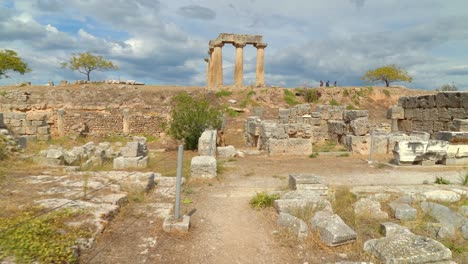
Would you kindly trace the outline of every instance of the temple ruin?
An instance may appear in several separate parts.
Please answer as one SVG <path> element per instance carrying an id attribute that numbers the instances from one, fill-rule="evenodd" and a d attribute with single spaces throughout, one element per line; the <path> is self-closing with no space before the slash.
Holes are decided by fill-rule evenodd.
<path id="1" fill-rule="evenodd" d="M 264 77 L 264 50 L 267 46 L 267 44 L 263 42 L 263 37 L 259 35 L 230 34 L 226 33 L 220 33 L 218 37 L 214 40 L 210 40 L 208 53 L 209 57 L 204 60 L 207 62 L 207 86 L 210 87 L 223 85 L 222 49 L 225 43 L 233 44 L 236 48 L 235 68 L 234 75 L 234 84 L 237 86 L 243 86 L 243 49 L 246 45 L 250 44 L 257 48 L 256 79 L 256 86 L 265 86 Z"/>

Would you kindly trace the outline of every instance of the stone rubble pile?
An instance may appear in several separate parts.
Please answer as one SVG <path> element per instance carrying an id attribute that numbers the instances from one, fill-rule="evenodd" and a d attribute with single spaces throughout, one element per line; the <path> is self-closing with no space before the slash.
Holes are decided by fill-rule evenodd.
<path id="1" fill-rule="evenodd" d="M 114 158 L 113 163 L 113 169 L 139 168 L 146 168 L 148 164 L 149 157 L 148 156 L 147 141 L 146 137 L 138 137 L 134 136 L 132 142 L 128 142 L 125 146 L 120 149 L 120 154 L 121 156 Z"/>
<path id="2" fill-rule="evenodd" d="M 122 147 L 118 150 L 114 149 L 111 143 L 107 142 L 103 142 L 96 145 L 94 142 L 89 142 L 82 146 L 72 148 L 67 150 L 61 147 L 53 146 L 49 146 L 49 148 L 40 152 L 40 156 L 47 165 L 52 166 L 59 166 L 64 165 L 69 167 L 65 168 L 70 171 L 84 169 L 94 165 L 101 165 L 106 162 L 113 160 L 113 169 L 140 168 L 145 168 L 148 163 L 148 151 L 145 137 L 133 137 L 134 142 L 128 142 L 126 146 Z"/>
<path id="3" fill-rule="evenodd" d="M 384 223 L 383 226 L 385 237 L 369 240 L 364 243 L 364 250 L 378 259 L 383 263 L 435 263 L 441 261 L 450 261 L 452 257 L 452 252 L 441 243 L 433 239 L 414 234 L 406 228 L 393 223 Z"/>
<path id="4" fill-rule="evenodd" d="M 300 238 L 304 238 L 308 236 L 309 230 L 308 222 L 311 230 L 318 233 L 322 242 L 329 246 L 336 246 L 352 242 L 356 240 L 357 234 L 336 214 L 334 214 L 331 204 L 328 199 L 328 188 L 321 180 L 319 176 L 311 174 L 290 174 L 289 179 L 289 186 L 291 190 L 281 194 L 281 198 L 274 201 L 274 206 L 279 215 L 277 225 L 285 227 L 290 230 Z M 304 217 L 311 217 L 308 219 L 300 219 L 297 215 Z"/>

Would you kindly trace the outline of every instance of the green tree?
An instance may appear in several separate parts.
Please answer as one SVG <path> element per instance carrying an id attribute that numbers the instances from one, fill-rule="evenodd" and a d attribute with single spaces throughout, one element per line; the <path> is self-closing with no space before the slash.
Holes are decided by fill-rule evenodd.
<path id="1" fill-rule="evenodd" d="M 173 107 L 171 111 L 172 119 L 170 123 L 169 132 L 174 138 L 185 141 L 185 148 L 189 150 L 196 149 L 198 146 L 198 139 L 206 128 L 218 129 L 221 127 L 223 120 L 222 112 L 216 107 L 210 105 L 209 101 L 203 98 L 195 98 L 184 92 L 172 98 Z"/>
<path id="2" fill-rule="evenodd" d="M 31 70 L 25 62 L 19 57 L 15 51 L 6 49 L 4 50 L 0 50 L 0 78 L 4 77 L 6 78 L 10 77 L 5 73 L 8 71 L 14 71 L 23 74 L 31 71 Z"/>
<path id="3" fill-rule="evenodd" d="M 412 77 L 408 75 L 407 71 L 398 67 L 395 65 L 387 65 L 382 67 L 381 67 L 374 70 L 370 70 L 366 72 L 366 73 L 362 78 L 362 80 L 372 82 L 379 82 L 383 80 L 388 88 L 391 82 L 399 81 L 412 82 Z"/>
<path id="4" fill-rule="evenodd" d="M 438 89 L 436 90 L 439 91 L 458 91 L 458 87 L 453 83 L 451 84 L 447 84 L 443 85 Z"/>
<path id="5" fill-rule="evenodd" d="M 86 53 L 81 53 L 77 54 L 73 53 L 69 61 L 61 64 L 61 68 L 68 68 L 74 71 L 77 71 L 87 76 L 87 80 L 90 81 L 90 73 L 95 70 L 108 70 L 119 69 L 112 61 L 105 60 L 102 56 L 95 55 L 89 52 L 84 52 Z"/>

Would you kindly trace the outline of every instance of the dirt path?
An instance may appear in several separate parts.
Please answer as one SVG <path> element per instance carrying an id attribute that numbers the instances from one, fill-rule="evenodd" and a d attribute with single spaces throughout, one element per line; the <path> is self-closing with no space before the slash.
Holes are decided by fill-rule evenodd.
<path id="1" fill-rule="evenodd" d="M 144 203 L 128 205 L 111 224 L 98 241 L 97 246 L 83 256 L 82 263 L 234 263 L 304 263 L 304 254 L 299 247 L 300 243 L 289 244 L 279 237 L 281 233 L 275 223 L 277 216 L 272 208 L 260 212 L 252 209 L 249 205 L 249 201 L 256 192 L 266 190 L 283 190 L 287 188 L 287 176 L 291 173 L 315 173 L 321 175 L 323 180 L 331 185 L 420 185 L 425 181 L 431 183 L 437 175 L 455 182 L 466 169 L 462 167 L 448 168 L 443 166 L 431 167 L 414 167 L 400 168 L 370 166 L 360 157 L 346 157 L 340 158 L 323 156 L 313 159 L 306 157 L 283 157 L 249 156 L 244 158 L 238 158 L 224 163 L 225 171 L 219 179 L 205 182 L 190 181 L 184 188 L 183 195 L 191 204 L 183 205 L 182 212 L 197 211 L 192 215 L 191 228 L 189 234 L 167 234 L 162 231 L 162 219 L 156 217 L 154 211 L 146 212 L 141 209 L 161 200 L 159 193 L 155 191 L 147 197 Z M 174 203 L 166 199 L 161 202 Z"/>

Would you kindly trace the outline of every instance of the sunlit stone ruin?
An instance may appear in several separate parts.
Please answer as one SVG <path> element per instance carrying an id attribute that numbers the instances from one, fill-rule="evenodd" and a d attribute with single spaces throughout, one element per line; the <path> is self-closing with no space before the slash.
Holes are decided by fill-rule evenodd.
<path id="1" fill-rule="evenodd" d="M 234 76 L 234 84 L 237 86 L 244 86 L 243 67 L 243 48 L 247 45 L 253 45 L 257 50 L 256 77 L 256 86 L 261 87 L 265 86 L 264 75 L 264 50 L 267 46 L 267 44 L 263 42 L 263 37 L 259 35 L 229 34 L 227 33 L 220 33 L 218 37 L 214 40 L 210 40 L 208 53 L 209 57 L 204 60 L 207 62 L 207 87 L 214 87 L 223 85 L 223 76 L 222 47 L 227 43 L 234 45 L 236 48 L 235 67 Z"/>

